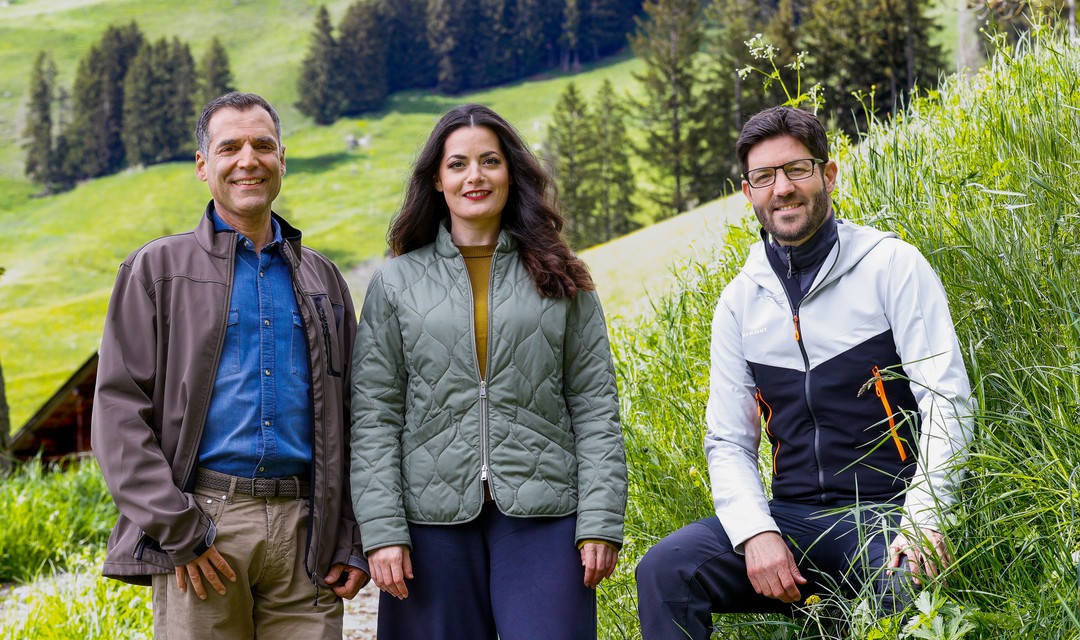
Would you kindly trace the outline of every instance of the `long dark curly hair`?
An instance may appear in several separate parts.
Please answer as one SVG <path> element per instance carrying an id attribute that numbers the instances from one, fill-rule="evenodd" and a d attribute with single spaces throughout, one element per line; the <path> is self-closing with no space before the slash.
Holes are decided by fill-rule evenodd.
<path id="1" fill-rule="evenodd" d="M 478 104 L 465 104 L 448 111 L 436 125 L 416 160 L 402 207 L 393 220 L 387 238 L 393 255 L 400 255 L 435 242 L 439 226 L 450 216 L 444 195 L 435 189 L 435 181 L 443 155 L 446 139 L 458 128 L 484 126 L 496 134 L 507 161 L 511 182 L 507 201 L 501 215 L 501 227 L 516 239 L 521 260 L 534 281 L 540 296 L 552 298 L 574 297 L 579 290 L 594 290 L 594 284 L 583 262 L 572 252 L 561 234 L 564 220 L 557 207 L 557 197 L 554 183 L 513 126 L 489 108 Z"/>

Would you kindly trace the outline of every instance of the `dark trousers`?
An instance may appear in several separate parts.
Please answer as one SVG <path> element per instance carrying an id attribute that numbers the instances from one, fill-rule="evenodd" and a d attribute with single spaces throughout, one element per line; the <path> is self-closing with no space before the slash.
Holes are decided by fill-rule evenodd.
<path id="1" fill-rule="evenodd" d="M 794 616 L 795 606 L 757 594 L 747 576 L 744 556 L 735 552 L 719 520 L 713 516 L 688 525 L 664 538 L 648 551 L 637 566 L 638 607 L 643 640 L 706 640 L 712 632 L 712 613 L 779 613 Z M 770 505 L 771 513 L 808 584 L 798 586 L 803 599 L 812 594 L 856 593 L 869 581 L 873 581 L 877 604 L 885 616 L 901 609 L 910 601 L 911 586 L 900 570 L 890 577 L 884 570 L 888 545 L 896 531 L 895 507 L 849 509 L 842 512 L 823 511 L 821 507 L 774 501 Z"/>
<path id="2" fill-rule="evenodd" d="M 410 595 L 402 601 L 383 593 L 379 602 L 378 640 L 545 640 L 594 640 L 596 636 L 596 592 L 584 586 L 584 572 L 575 542 L 576 516 L 553 518 L 515 518 L 504 515 L 489 501 L 475 521 L 454 525 L 409 525 L 413 547 L 411 558 L 415 579 L 406 582 Z"/>

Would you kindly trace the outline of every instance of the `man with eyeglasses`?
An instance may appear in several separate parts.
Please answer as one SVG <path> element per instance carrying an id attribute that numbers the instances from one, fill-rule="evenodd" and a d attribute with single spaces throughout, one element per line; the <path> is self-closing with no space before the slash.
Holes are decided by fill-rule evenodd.
<path id="1" fill-rule="evenodd" d="M 960 466 L 970 437 L 970 387 L 942 285 L 919 251 L 891 234 L 834 218 L 830 196 L 839 170 L 829 157 L 826 131 L 814 114 L 779 106 L 754 115 L 744 126 L 736 146 L 744 177 L 742 188 L 762 227 L 761 242 L 754 245 L 742 270 L 723 291 L 712 323 L 711 378 L 705 441 L 716 515 L 688 525 L 659 541 L 637 567 L 639 610 L 643 640 L 706 638 L 713 632 L 713 613 L 782 613 L 794 616 L 810 595 L 864 597 L 877 616 L 903 610 L 920 578 L 935 577 L 951 562 L 941 520 L 954 501 Z M 764 430 L 772 452 L 759 463 L 759 446 Z"/>

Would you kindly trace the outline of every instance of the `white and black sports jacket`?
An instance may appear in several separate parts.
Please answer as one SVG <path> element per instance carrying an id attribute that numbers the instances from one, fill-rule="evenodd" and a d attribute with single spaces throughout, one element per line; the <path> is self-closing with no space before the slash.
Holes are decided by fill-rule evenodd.
<path id="1" fill-rule="evenodd" d="M 941 510 L 953 504 L 959 466 L 971 434 L 970 386 L 941 282 L 918 250 L 890 233 L 838 220 L 836 242 L 803 300 L 794 308 L 766 256 L 763 243 L 755 243 L 741 272 L 722 292 L 712 323 L 710 398 L 707 406 L 705 446 L 717 515 L 737 551 L 752 535 L 778 529 L 771 516 L 757 462 L 762 429 L 772 443 L 771 482 L 773 499 L 835 507 L 857 503 L 903 502 L 914 525 L 938 530 Z"/>

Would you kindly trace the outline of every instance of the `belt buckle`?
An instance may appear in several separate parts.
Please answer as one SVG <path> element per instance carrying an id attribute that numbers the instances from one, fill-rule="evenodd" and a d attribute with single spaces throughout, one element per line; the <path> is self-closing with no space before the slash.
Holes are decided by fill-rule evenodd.
<path id="1" fill-rule="evenodd" d="M 251 493 L 252 497 L 274 497 L 277 493 L 277 479 L 271 478 L 253 478 L 251 488 Z"/>

